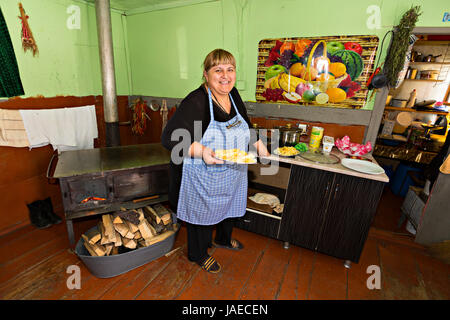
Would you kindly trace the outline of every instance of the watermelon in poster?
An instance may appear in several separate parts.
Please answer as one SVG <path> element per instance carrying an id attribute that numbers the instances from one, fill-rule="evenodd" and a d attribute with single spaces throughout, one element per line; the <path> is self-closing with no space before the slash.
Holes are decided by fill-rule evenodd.
<path id="1" fill-rule="evenodd" d="M 258 76 L 256 97 L 257 101 L 307 105 L 320 105 L 327 106 L 359 108 L 363 106 L 366 100 L 368 90 L 365 84 L 373 68 L 375 55 L 378 45 L 378 36 L 336 36 L 333 37 L 295 38 L 262 40 L 259 45 Z"/>

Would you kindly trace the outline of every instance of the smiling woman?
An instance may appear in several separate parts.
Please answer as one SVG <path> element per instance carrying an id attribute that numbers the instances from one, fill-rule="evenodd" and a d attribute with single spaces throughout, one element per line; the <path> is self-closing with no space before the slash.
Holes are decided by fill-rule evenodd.
<path id="1" fill-rule="evenodd" d="M 234 86 L 236 79 L 236 63 L 232 54 L 222 49 L 215 49 L 205 57 L 203 74 L 204 82 L 198 89 L 193 91 L 183 100 L 163 131 L 161 143 L 172 152 L 170 171 L 169 200 L 173 210 L 177 212 L 177 218 L 186 222 L 188 238 L 188 259 L 197 263 L 205 270 L 212 273 L 220 272 L 221 267 L 215 259 L 207 254 L 208 247 L 213 246 L 239 251 L 244 246 L 237 240 L 231 238 L 234 221 L 232 218 L 241 217 L 245 214 L 247 193 L 247 163 L 252 163 L 254 159 L 243 158 L 239 165 L 229 165 L 218 159 L 220 151 L 215 154 L 213 150 L 228 150 L 239 151 L 246 157 L 250 143 L 255 146 L 260 155 L 269 154 L 261 141 L 255 142 L 248 129 L 252 126 L 247 115 L 245 106 L 237 90 Z M 171 137 L 181 130 L 187 134 L 181 139 L 189 139 L 188 146 L 182 156 L 183 162 L 180 166 L 174 162 L 175 158 L 179 159 L 175 146 L 186 141 L 173 141 Z M 211 241 L 213 225 L 217 226 L 215 240 Z"/>

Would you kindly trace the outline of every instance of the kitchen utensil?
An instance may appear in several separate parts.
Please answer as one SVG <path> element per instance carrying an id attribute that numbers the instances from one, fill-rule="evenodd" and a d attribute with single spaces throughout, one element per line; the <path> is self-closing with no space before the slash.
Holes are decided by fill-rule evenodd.
<path id="1" fill-rule="evenodd" d="M 442 55 L 442 54 L 434 56 L 431 54 L 430 54 L 424 58 L 424 61 L 427 62 L 435 62 L 437 57 L 443 56 Z"/>
<path id="2" fill-rule="evenodd" d="M 277 129 L 279 130 L 280 138 L 279 143 L 281 147 L 286 146 L 294 146 L 298 143 L 300 142 L 300 138 L 303 133 L 304 133 L 303 129 L 299 128 L 293 128 L 291 124 L 286 124 L 286 126 L 278 126 Z"/>
<path id="3" fill-rule="evenodd" d="M 418 51 L 415 59 L 415 62 L 423 62 L 423 61 L 425 57 L 422 53 L 419 52 Z"/>
<path id="4" fill-rule="evenodd" d="M 413 120 L 413 118 L 410 112 L 400 112 L 396 117 L 396 122 L 394 126 L 393 131 L 394 133 L 401 134 L 406 130 L 408 126 L 410 126 Z"/>
<path id="5" fill-rule="evenodd" d="M 439 74 L 439 70 L 422 70 L 421 75 L 421 79 L 425 79 L 436 80 L 438 78 Z"/>
<path id="6" fill-rule="evenodd" d="M 297 156 L 300 157 L 306 160 L 316 163 L 325 164 L 335 164 L 340 162 L 338 161 L 340 161 L 338 157 L 332 154 L 320 152 L 315 152 L 305 151 L 307 152 L 302 152 Z"/>
<path id="7" fill-rule="evenodd" d="M 343 166 L 356 171 L 369 174 L 381 174 L 385 172 L 383 168 L 377 164 L 363 160 L 347 158 L 342 158 L 341 163 Z"/>
<path id="8" fill-rule="evenodd" d="M 424 100 L 424 101 L 416 103 L 413 107 L 414 108 L 419 108 L 433 105 L 436 101 L 437 100 Z"/>
<path id="9" fill-rule="evenodd" d="M 283 157 L 289 157 L 293 158 L 294 157 L 300 153 L 300 151 L 299 151 L 293 147 L 281 147 L 283 148 L 278 148 L 275 150 L 274 150 L 273 154 Z M 287 150 L 283 150 L 287 148 L 290 148 Z M 284 153 L 284 152 L 288 152 L 289 153 Z"/>
<path id="10" fill-rule="evenodd" d="M 391 106 L 395 107 L 399 107 L 404 108 L 406 106 L 407 100 L 408 99 L 392 99 L 391 102 Z"/>

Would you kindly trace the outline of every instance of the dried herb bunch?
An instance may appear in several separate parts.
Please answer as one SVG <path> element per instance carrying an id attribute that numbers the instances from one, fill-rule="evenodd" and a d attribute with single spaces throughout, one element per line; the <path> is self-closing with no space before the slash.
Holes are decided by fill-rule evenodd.
<path id="1" fill-rule="evenodd" d="M 384 71 L 388 79 L 388 82 L 391 87 L 395 86 L 398 74 L 403 68 L 405 61 L 405 55 L 408 49 L 409 43 L 409 38 L 421 13 L 420 10 L 420 6 L 413 6 L 402 17 L 399 24 L 394 28 L 393 37 L 385 62 Z"/>

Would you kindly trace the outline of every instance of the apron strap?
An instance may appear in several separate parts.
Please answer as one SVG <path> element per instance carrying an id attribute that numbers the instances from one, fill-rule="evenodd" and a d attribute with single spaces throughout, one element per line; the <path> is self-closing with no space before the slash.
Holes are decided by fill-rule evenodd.
<path id="1" fill-rule="evenodd" d="M 212 100 L 210 88 L 208 86 L 208 94 L 209 104 L 210 116 L 211 120 L 210 122 L 214 121 L 214 116 Z"/>
<path id="2" fill-rule="evenodd" d="M 214 121 L 214 117 L 213 106 L 211 94 L 210 88 L 208 86 L 208 95 L 209 105 L 210 115 L 211 121 Z M 240 114 L 237 108 L 231 95 L 231 93 L 229 93 L 230 100 L 235 110 L 236 114 L 237 115 L 239 116 Z"/>

